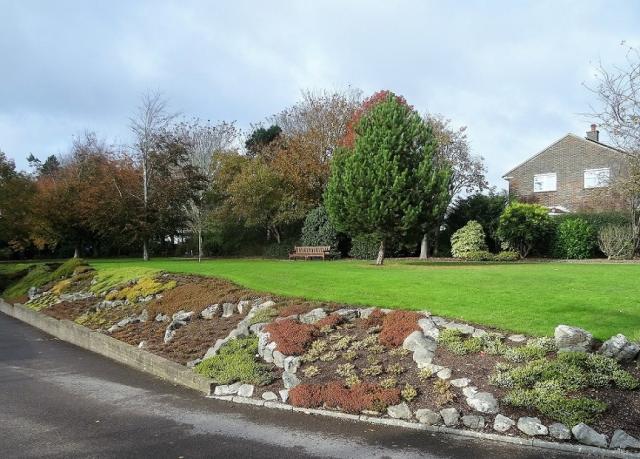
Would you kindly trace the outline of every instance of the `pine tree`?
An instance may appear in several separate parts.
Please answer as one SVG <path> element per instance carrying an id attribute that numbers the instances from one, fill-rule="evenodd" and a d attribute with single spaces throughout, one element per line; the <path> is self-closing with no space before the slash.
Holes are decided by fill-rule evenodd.
<path id="1" fill-rule="evenodd" d="M 352 235 L 373 234 L 380 240 L 380 246 L 376 264 L 383 264 L 386 243 L 410 232 L 418 231 L 434 213 L 434 207 L 449 183 L 451 172 L 450 166 L 438 162 L 436 151 L 437 144 L 432 132 L 416 111 L 400 98 L 389 92 L 361 116 L 355 129 L 355 142 L 352 148 L 343 148 L 336 152 L 332 166 L 332 171 L 325 195 L 325 204 L 330 217 L 337 229 Z"/>

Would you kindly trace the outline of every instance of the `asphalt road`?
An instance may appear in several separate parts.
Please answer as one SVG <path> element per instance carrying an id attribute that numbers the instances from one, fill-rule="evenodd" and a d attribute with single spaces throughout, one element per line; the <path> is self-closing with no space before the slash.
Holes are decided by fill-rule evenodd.
<path id="1" fill-rule="evenodd" d="M 571 457 L 533 449 L 465 439 L 461 440 L 415 431 L 371 425 L 249 406 L 236 405 L 205 398 L 201 394 L 167 383 L 51 337 L 0 312 L 0 457 L 69 458 L 77 457 L 230 458 L 290 458 L 313 457 L 376 458 L 498 458 Z"/>

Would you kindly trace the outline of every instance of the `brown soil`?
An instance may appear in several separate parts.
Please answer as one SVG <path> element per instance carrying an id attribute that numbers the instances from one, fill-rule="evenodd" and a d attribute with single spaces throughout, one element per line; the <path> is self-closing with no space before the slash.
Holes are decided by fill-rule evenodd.
<path id="1" fill-rule="evenodd" d="M 131 324 L 119 331 L 115 332 L 110 336 L 136 346 L 142 341 L 146 342 L 145 349 L 151 352 L 181 364 L 185 364 L 192 360 L 203 357 L 209 347 L 215 344 L 216 340 L 224 338 L 235 328 L 243 316 L 238 313 L 228 318 L 219 317 L 209 320 L 197 318 L 192 320 L 177 330 L 172 340 L 168 343 L 164 344 L 164 335 L 168 322 L 160 322 L 150 321 L 142 323 Z"/>
<path id="2" fill-rule="evenodd" d="M 55 304 L 50 307 L 41 310 L 41 312 L 54 318 L 61 320 L 74 320 L 92 307 L 96 301 L 95 299 L 88 299 L 74 302 L 63 302 Z"/>

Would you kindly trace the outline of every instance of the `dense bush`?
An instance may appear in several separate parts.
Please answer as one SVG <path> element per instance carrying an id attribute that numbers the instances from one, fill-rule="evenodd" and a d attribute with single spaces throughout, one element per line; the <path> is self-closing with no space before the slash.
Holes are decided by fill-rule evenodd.
<path id="1" fill-rule="evenodd" d="M 529 204 L 514 202 L 507 206 L 501 216 L 497 234 L 503 242 L 507 243 L 512 248 L 518 251 L 523 258 L 527 256 L 532 250 L 543 245 L 546 239 L 550 237 L 553 233 L 554 224 L 551 218 L 548 214 L 548 209 L 536 204 Z"/>
<path id="2" fill-rule="evenodd" d="M 302 355 L 305 351 L 307 347 L 313 340 L 316 335 L 317 329 L 314 325 L 301 323 L 295 320 L 289 319 L 279 321 L 268 324 L 264 329 L 269 333 L 271 338 L 277 345 L 276 349 L 286 355 Z"/>
<path id="3" fill-rule="evenodd" d="M 196 372 L 212 379 L 218 384 L 229 384 L 235 382 L 239 382 L 258 385 L 267 385 L 274 379 L 267 365 L 256 361 L 256 356 L 258 349 L 258 339 L 255 337 L 247 337 L 245 338 L 240 338 L 230 341 L 220 349 L 218 355 L 206 359 L 196 366 Z"/>
<path id="4" fill-rule="evenodd" d="M 601 251 L 610 259 L 628 259 L 633 257 L 635 248 L 634 245 L 634 234 L 631 226 L 607 225 L 598 232 L 598 244 Z"/>
<path id="5" fill-rule="evenodd" d="M 394 388 L 384 388 L 379 385 L 367 383 L 361 383 L 348 387 L 337 381 L 333 381 L 326 384 L 301 384 L 291 389 L 289 393 L 289 398 L 292 405 L 307 408 L 317 408 L 324 405 L 328 408 L 337 408 L 349 413 L 359 413 L 364 410 L 383 411 L 389 406 L 399 403 L 401 399 L 400 389 Z"/>
<path id="6" fill-rule="evenodd" d="M 404 311 L 399 310 L 389 312 L 384 318 L 382 322 L 382 329 L 379 336 L 379 340 L 380 344 L 390 347 L 396 347 L 401 345 L 406 337 L 413 332 L 420 329 L 417 323 L 423 316 L 418 313 L 410 311 Z"/>
<path id="7" fill-rule="evenodd" d="M 473 252 L 486 251 L 487 247 L 485 240 L 485 234 L 481 225 L 477 221 L 471 220 L 463 227 L 454 233 L 451 238 L 451 252 L 454 258 L 466 258 L 467 254 Z"/>
<path id="8" fill-rule="evenodd" d="M 295 242 L 284 242 L 279 243 L 274 243 L 264 246 L 262 256 L 266 258 L 284 259 L 288 258 L 288 254 L 292 251 L 295 244 Z"/>
<path id="9" fill-rule="evenodd" d="M 467 253 L 464 257 L 465 260 L 474 262 L 479 261 L 492 261 L 496 258 L 493 254 L 485 250 L 480 250 L 478 251 L 472 251 Z"/>
<path id="10" fill-rule="evenodd" d="M 507 203 L 507 198 L 505 194 L 500 194 L 490 193 L 487 195 L 479 193 L 466 197 L 458 197 L 447 213 L 445 220 L 445 229 L 442 233 L 444 237 L 438 240 L 438 249 L 439 253 L 443 253 L 447 251 L 450 239 L 452 234 L 472 220 L 477 221 L 483 228 L 490 251 L 496 251 L 500 250 L 500 242 L 497 236 L 497 230 L 500 216 L 504 210 Z"/>
<path id="11" fill-rule="evenodd" d="M 500 252 L 494 256 L 494 260 L 500 262 L 508 262 L 517 261 L 521 258 L 520 257 L 519 253 L 514 251 L 502 251 Z"/>
<path id="12" fill-rule="evenodd" d="M 574 259 L 581 259 L 590 258 L 593 254 L 596 243 L 596 235 L 591 225 L 585 220 L 581 218 L 569 218 L 561 221 L 557 228 L 556 235 L 556 241 L 557 255 L 563 258 Z"/>
<path id="13" fill-rule="evenodd" d="M 339 241 L 338 232 L 329 220 L 328 215 L 324 206 L 320 206 L 311 210 L 306 216 L 302 230 L 301 240 L 301 244 L 305 246 L 330 246 L 334 255 L 339 255 Z"/>
<path id="14" fill-rule="evenodd" d="M 360 236 L 352 237 L 352 242 L 351 249 L 348 255 L 353 258 L 367 260 L 374 260 L 377 256 L 380 245 L 380 240 L 374 236 L 368 235 L 364 235 Z"/>

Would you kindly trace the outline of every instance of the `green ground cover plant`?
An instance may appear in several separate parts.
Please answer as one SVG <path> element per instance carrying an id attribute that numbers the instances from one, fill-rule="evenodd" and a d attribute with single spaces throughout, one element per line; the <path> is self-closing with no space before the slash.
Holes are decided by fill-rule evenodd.
<path id="1" fill-rule="evenodd" d="M 255 336 L 232 340 L 222 347 L 217 355 L 204 360 L 196 366 L 196 370 L 199 374 L 213 379 L 216 384 L 228 384 L 236 382 L 258 385 L 267 385 L 274 379 L 267 365 L 256 361 L 256 356 L 258 349 L 258 340 Z"/>
<path id="2" fill-rule="evenodd" d="M 219 277 L 233 281 L 245 287 L 278 295 L 357 305 L 430 311 L 434 314 L 513 331 L 549 337 L 557 324 L 566 323 L 587 329 L 597 338 L 604 340 L 620 332 L 632 337 L 640 328 L 640 307 L 636 299 L 640 296 L 640 264 L 596 263 L 481 263 L 390 261 L 386 266 L 377 267 L 368 262 L 351 260 L 297 263 L 279 260 L 247 259 L 222 259 L 198 261 L 174 259 L 154 259 L 146 263 L 141 260 L 107 260 L 90 262 L 97 270 L 98 286 L 111 282 L 117 283 L 135 277 L 163 270 L 171 272 Z"/>

